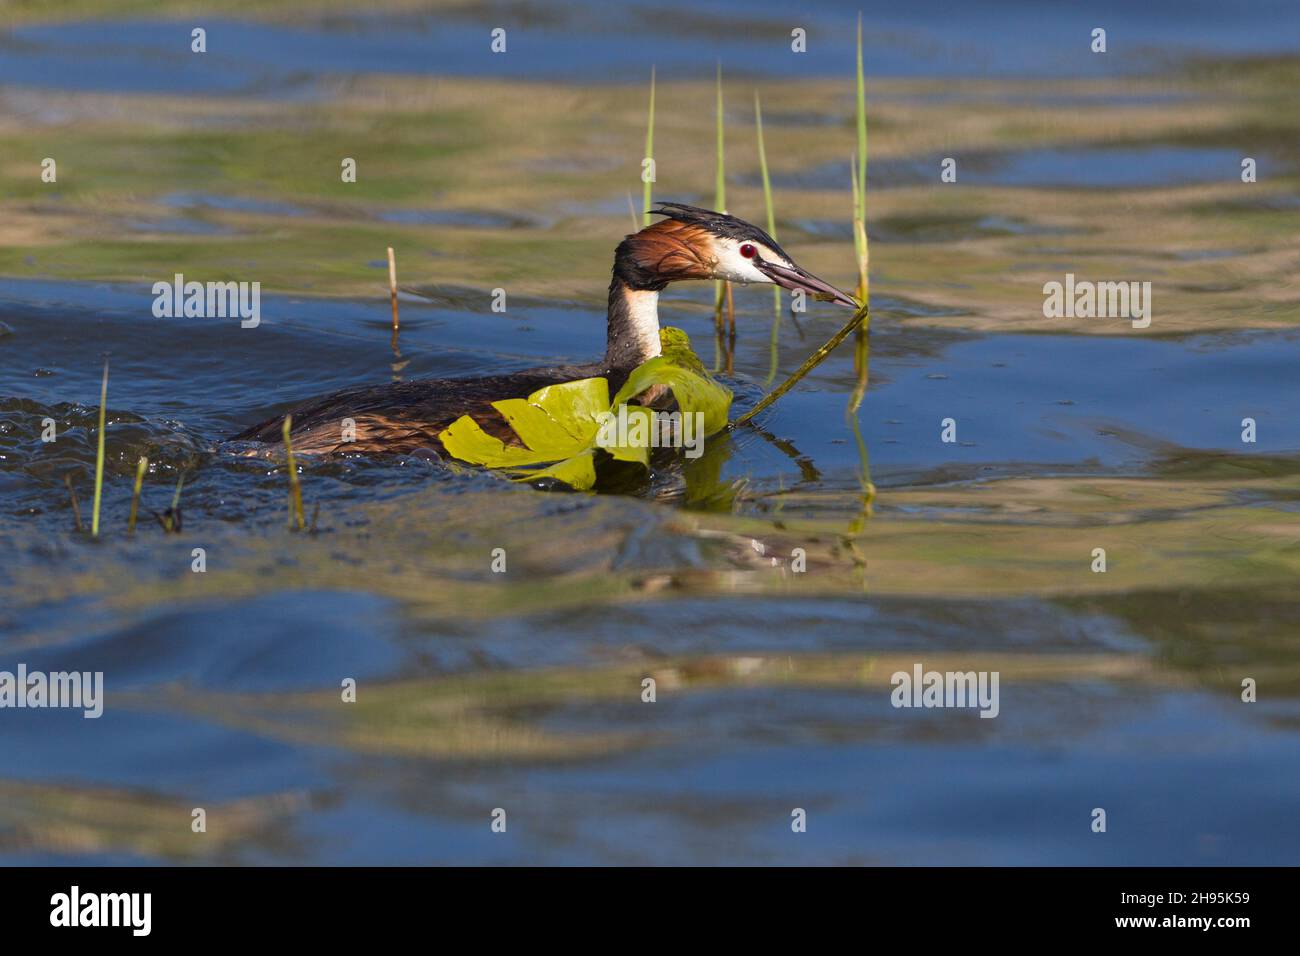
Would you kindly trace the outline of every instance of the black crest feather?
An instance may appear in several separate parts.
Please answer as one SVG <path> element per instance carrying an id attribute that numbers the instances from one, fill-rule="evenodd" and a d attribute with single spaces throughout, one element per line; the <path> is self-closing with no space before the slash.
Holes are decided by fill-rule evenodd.
<path id="1" fill-rule="evenodd" d="M 776 252 L 788 261 L 793 261 L 766 231 L 748 222 L 731 215 L 687 204 L 672 202 L 659 202 L 656 207 L 650 210 L 652 214 L 662 215 L 681 222 L 698 225 L 718 236 L 736 240 L 759 242 Z"/>

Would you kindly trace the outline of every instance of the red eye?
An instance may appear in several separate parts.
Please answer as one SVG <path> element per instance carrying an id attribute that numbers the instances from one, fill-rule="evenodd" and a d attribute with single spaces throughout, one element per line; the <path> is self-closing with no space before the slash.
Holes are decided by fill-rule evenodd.
<path id="1" fill-rule="evenodd" d="M 752 244 L 748 243 L 744 243 L 739 247 L 739 251 L 742 256 L 748 259 L 751 259 L 755 257 L 757 253 L 756 247 Z"/>

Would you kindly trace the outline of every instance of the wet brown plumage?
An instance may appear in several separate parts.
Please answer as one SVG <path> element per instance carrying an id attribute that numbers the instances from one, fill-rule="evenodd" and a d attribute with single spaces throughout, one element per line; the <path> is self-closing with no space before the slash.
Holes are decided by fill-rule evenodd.
<path id="1" fill-rule="evenodd" d="M 670 282 L 694 279 L 707 279 L 711 277 L 714 263 L 710 256 L 710 233 L 700 225 L 667 218 L 628 238 L 628 256 L 637 269 L 656 279 L 661 288 Z"/>
<path id="2" fill-rule="evenodd" d="M 597 364 L 542 367 L 509 374 L 477 378 L 428 380 L 348 388 L 291 408 L 294 451 L 302 454 L 357 453 L 409 453 L 427 451 L 439 456 L 444 453 L 437 435 L 462 415 L 471 415 L 484 430 L 506 443 L 518 443 L 512 428 L 490 403 L 509 397 L 524 397 L 548 385 L 602 375 L 610 377 L 611 390 L 618 389 L 627 378 L 626 371 L 610 371 Z M 232 437 L 232 441 L 281 443 L 284 414 L 273 416 Z"/>

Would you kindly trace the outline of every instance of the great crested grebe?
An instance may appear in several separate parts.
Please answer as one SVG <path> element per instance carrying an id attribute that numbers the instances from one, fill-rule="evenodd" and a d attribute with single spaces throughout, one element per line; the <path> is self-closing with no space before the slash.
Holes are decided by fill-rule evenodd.
<path id="1" fill-rule="evenodd" d="M 232 441 L 281 443 L 285 414 L 292 415 L 291 435 L 295 452 L 310 454 L 432 451 L 442 455 L 439 434 L 462 415 L 471 415 L 484 430 L 507 442 L 513 440 L 513 431 L 490 403 L 508 398 L 522 398 L 548 385 L 606 375 L 612 395 L 637 366 L 661 354 L 657 307 L 658 293 L 671 282 L 691 279 L 767 283 L 826 297 L 849 307 L 858 307 L 853 298 L 797 266 L 765 231 L 734 216 L 680 203 L 661 203 L 651 212 L 668 217 L 624 238 L 616 249 L 608 300 L 606 353 L 602 361 L 589 364 L 541 367 L 497 376 L 427 380 L 349 388 L 300 404 L 233 437 Z"/>

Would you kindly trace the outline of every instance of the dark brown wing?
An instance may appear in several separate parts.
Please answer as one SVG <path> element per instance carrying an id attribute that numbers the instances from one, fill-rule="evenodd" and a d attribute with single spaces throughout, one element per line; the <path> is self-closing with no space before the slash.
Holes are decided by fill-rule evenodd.
<path id="1" fill-rule="evenodd" d="M 611 394 L 627 375 L 590 365 L 544 367 L 503 375 L 478 378 L 427 380 L 350 388 L 303 403 L 232 436 L 231 441 L 282 443 L 284 416 L 292 415 L 291 435 L 295 453 L 320 454 L 339 452 L 366 453 L 409 453 L 425 449 L 440 455 L 444 454 L 437 435 L 462 415 L 471 415 L 484 430 L 503 441 L 514 443 L 514 432 L 490 403 L 507 398 L 521 398 L 545 386 L 601 375 L 610 379 Z"/>

